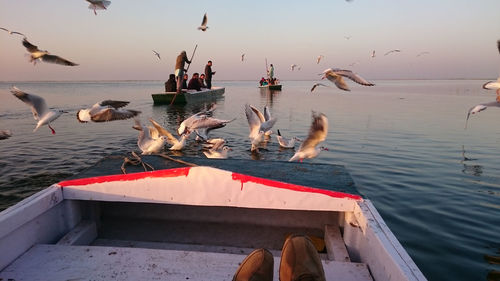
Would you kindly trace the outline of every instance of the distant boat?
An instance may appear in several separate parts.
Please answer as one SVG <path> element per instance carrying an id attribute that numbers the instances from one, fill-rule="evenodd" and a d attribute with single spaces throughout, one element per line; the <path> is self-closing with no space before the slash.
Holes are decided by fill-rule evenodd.
<path id="1" fill-rule="evenodd" d="M 155 104 L 171 104 L 173 99 L 175 104 L 183 104 L 196 102 L 209 101 L 214 101 L 224 95 L 225 91 L 225 87 L 213 87 L 210 89 L 202 89 L 202 91 L 190 90 L 185 90 L 180 94 L 176 94 L 176 92 L 169 92 L 157 93 L 151 95 Z"/>
<path id="2" fill-rule="evenodd" d="M 262 89 L 276 90 L 281 91 L 282 89 L 282 85 L 280 84 L 277 84 L 273 85 L 263 85 L 258 87 Z"/>
<path id="3" fill-rule="evenodd" d="M 258 246 L 272 250 L 275 264 L 279 264 L 281 245 L 289 233 L 305 233 L 314 241 L 324 268 L 326 280 L 385 280 L 422 281 L 426 279 L 387 226 L 371 202 L 358 195 L 298 185 L 205 166 L 198 166 L 125 174 L 92 177 L 59 182 L 29 197 L 0 213 L 0 280 L 150 280 L 154 279 L 173 280 L 229 280 L 248 253 Z M 322 177 L 327 181 L 347 184 L 345 168 L 331 166 L 342 173 Z M 285 174 L 300 174 L 303 164 L 278 163 L 293 172 Z M 317 178 L 315 172 L 326 167 L 319 165 L 307 170 L 314 182 Z M 260 160 L 242 166 L 258 170 Z M 238 163 L 229 163 L 236 167 Z"/>

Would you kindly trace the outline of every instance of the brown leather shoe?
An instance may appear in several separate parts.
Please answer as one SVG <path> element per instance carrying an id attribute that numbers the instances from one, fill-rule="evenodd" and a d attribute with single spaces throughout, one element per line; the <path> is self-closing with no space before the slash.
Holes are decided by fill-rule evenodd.
<path id="1" fill-rule="evenodd" d="M 256 249 L 247 256 L 240 265 L 235 274 L 232 281 L 273 281 L 273 276 L 274 260 L 271 252 L 265 249 Z"/>
<path id="2" fill-rule="evenodd" d="M 321 260 L 311 240 L 307 236 L 301 235 L 293 235 L 286 240 L 283 246 L 279 271 L 279 277 L 280 281 L 304 281 L 308 280 L 317 281 L 325 281 L 325 276 Z"/>

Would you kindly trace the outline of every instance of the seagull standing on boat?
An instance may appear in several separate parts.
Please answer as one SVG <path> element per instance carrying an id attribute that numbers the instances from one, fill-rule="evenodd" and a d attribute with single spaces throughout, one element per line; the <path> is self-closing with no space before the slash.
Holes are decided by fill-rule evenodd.
<path id="1" fill-rule="evenodd" d="M 0 140 L 2 140 L 10 138 L 12 135 L 11 131 L 9 130 L 0 130 Z"/>
<path id="2" fill-rule="evenodd" d="M 147 127 L 141 124 L 139 120 L 135 118 L 135 124 L 133 128 L 139 131 L 138 139 L 137 144 L 139 148 L 142 152 L 142 155 L 149 155 L 155 153 L 159 153 L 162 149 L 167 141 L 167 137 L 158 135 L 158 133 L 153 139 L 150 128 Z"/>
<path id="3" fill-rule="evenodd" d="M 157 138 L 162 136 L 166 137 L 166 141 L 171 145 L 173 145 L 168 149 L 173 150 L 182 150 L 184 147 L 189 136 L 189 134 L 182 134 L 179 139 L 175 138 L 169 131 L 161 126 L 161 125 L 151 118 L 149 120 L 153 125 L 156 132 L 151 134 L 153 137 L 157 137 Z M 150 131 L 153 132 L 153 129 L 152 131 L 150 127 Z M 155 135 L 157 134 L 158 136 Z"/>
<path id="4" fill-rule="evenodd" d="M 344 77 L 348 78 L 353 81 L 361 85 L 366 86 L 374 86 L 374 84 L 369 82 L 357 74 L 351 71 L 352 70 L 347 70 L 332 68 L 331 68 L 324 70 L 322 79 L 327 79 L 334 83 L 338 88 L 346 91 L 350 91 L 349 87 L 348 87 L 343 78 Z"/>
<path id="5" fill-rule="evenodd" d="M 89 7 L 88 8 L 94 11 L 94 14 L 97 15 L 96 9 L 97 10 L 107 10 L 107 8 L 111 3 L 111 1 L 101 0 L 85 0 L 90 3 Z"/>
<path id="6" fill-rule="evenodd" d="M 136 116 L 141 113 L 140 111 L 121 108 L 129 104 L 129 101 L 123 101 L 105 100 L 95 104 L 91 107 L 86 109 L 80 109 L 77 113 L 77 120 L 82 123 L 86 123 L 90 121 L 97 122 L 104 122 L 118 120 L 123 120 L 131 118 Z"/>
<path id="7" fill-rule="evenodd" d="M 23 38 L 22 44 L 27 50 L 30 54 L 30 62 L 33 62 L 33 64 L 36 64 L 36 61 L 39 60 L 50 63 L 59 64 L 69 66 L 74 66 L 79 65 L 55 55 L 51 55 L 48 51 L 43 50 L 39 50 L 38 47 L 32 44 L 25 38 Z"/>
<path id="8" fill-rule="evenodd" d="M 0 29 L 5 31 L 9 33 L 11 35 L 15 35 L 15 34 L 23 36 L 25 39 L 26 37 L 25 35 L 21 33 L 16 31 L 12 31 L 2 27 L 0 27 Z"/>
<path id="9" fill-rule="evenodd" d="M 317 145 L 325 140 L 328 132 L 328 120 L 326 116 L 321 113 L 316 115 L 313 111 L 312 116 L 313 121 L 310 128 L 308 136 L 299 148 L 299 150 L 289 159 L 290 163 L 292 161 L 298 160 L 302 163 L 303 159 L 316 157 L 322 150 L 329 150 L 323 146 L 316 148 Z"/>
<path id="10" fill-rule="evenodd" d="M 279 129 L 277 131 L 278 135 L 276 136 L 279 144 L 281 148 L 292 149 L 294 148 L 295 144 L 296 141 L 300 141 L 300 139 L 293 137 L 289 140 L 287 140 L 284 138 L 282 136 Z"/>
<path id="11" fill-rule="evenodd" d="M 155 56 L 157 56 L 160 61 L 161 59 L 160 54 L 154 50 L 152 50 Z"/>
<path id="12" fill-rule="evenodd" d="M 52 110 L 48 108 L 45 101 L 42 97 L 24 92 L 17 88 L 18 87 L 12 86 L 11 93 L 25 103 L 30 106 L 33 114 L 34 119 L 38 121 L 36 126 L 33 132 L 37 131 L 41 126 L 46 125 L 51 129 L 52 134 L 56 133 L 54 129 L 51 127 L 50 123 L 60 117 L 61 113 L 67 113 L 67 111 L 59 110 Z"/>
<path id="13" fill-rule="evenodd" d="M 204 33 L 209 27 L 207 25 L 207 14 L 205 13 L 203 18 L 201 26 L 198 27 L 198 29 L 203 31 Z"/>

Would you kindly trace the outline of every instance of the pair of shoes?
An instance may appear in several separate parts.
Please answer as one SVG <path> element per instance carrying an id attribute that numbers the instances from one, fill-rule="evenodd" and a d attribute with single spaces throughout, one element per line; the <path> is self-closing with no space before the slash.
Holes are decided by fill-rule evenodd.
<path id="1" fill-rule="evenodd" d="M 279 280 L 284 281 L 325 281 L 325 276 L 321 260 L 312 242 L 307 236 L 301 235 L 294 235 L 287 238 L 283 246 L 279 271 Z M 273 280 L 273 272 L 274 260 L 272 255 L 267 249 L 257 249 L 248 255 L 241 264 L 233 277 L 233 281 L 269 281 Z"/>

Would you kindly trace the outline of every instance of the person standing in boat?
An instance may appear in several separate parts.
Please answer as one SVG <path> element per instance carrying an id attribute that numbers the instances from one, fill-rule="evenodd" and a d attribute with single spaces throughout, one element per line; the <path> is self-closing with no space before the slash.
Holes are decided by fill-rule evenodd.
<path id="1" fill-rule="evenodd" d="M 216 72 L 214 70 L 212 73 L 211 65 L 212 67 L 212 62 L 213 61 L 209 60 L 205 68 L 205 79 L 206 85 L 208 89 L 212 89 L 211 88 L 212 75 L 215 75 Z"/>
<path id="2" fill-rule="evenodd" d="M 165 92 L 176 92 L 177 87 L 175 79 L 175 75 L 170 73 L 169 78 L 165 83 Z"/>
<path id="3" fill-rule="evenodd" d="M 269 70 L 268 71 L 269 81 L 271 85 L 273 84 L 274 74 L 274 68 L 273 64 L 270 64 Z"/>
<path id="4" fill-rule="evenodd" d="M 188 84 L 188 89 L 194 89 L 198 91 L 201 91 L 201 86 L 199 80 L 199 75 L 198 73 L 194 73 Z"/>
<path id="5" fill-rule="evenodd" d="M 192 62 L 188 60 L 187 56 L 186 51 L 183 51 L 177 56 L 175 68 L 175 72 L 174 72 L 177 79 L 177 93 L 180 93 L 182 88 L 185 69 L 184 70 L 185 63 L 191 64 L 190 63 Z"/>

